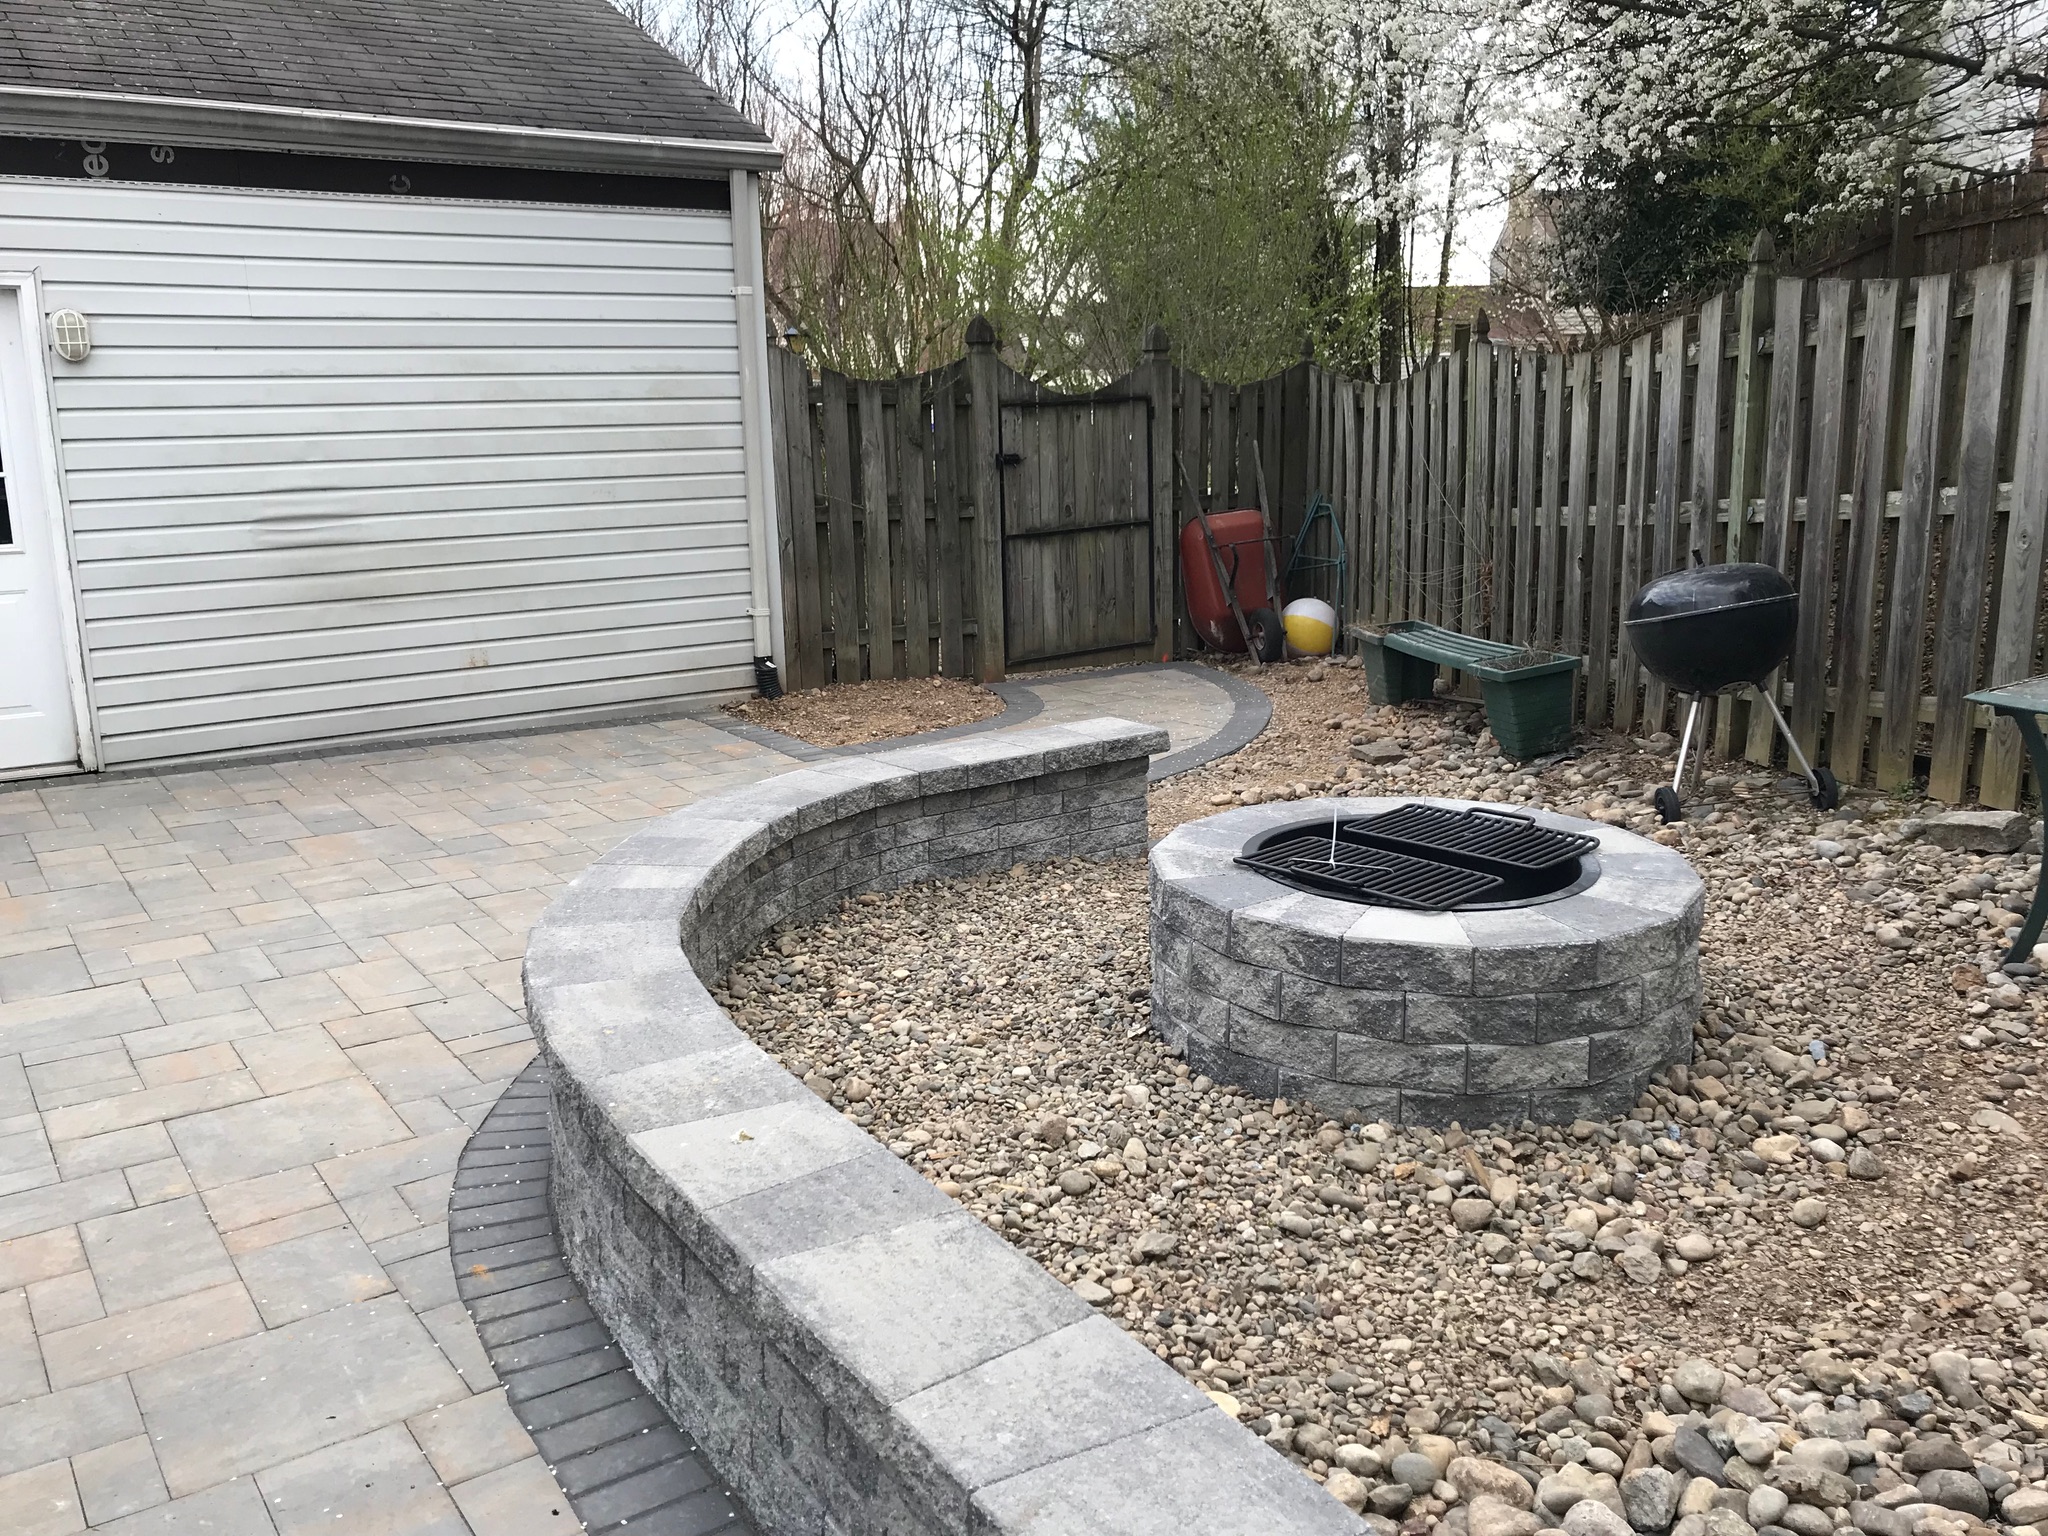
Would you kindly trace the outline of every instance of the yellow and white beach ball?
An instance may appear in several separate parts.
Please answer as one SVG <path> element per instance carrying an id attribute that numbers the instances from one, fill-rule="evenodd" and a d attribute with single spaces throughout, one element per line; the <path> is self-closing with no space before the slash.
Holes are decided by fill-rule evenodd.
<path id="1" fill-rule="evenodd" d="M 1283 626 L 1290 652 L 1302 656 L 1323 656 L 1331 653 L 1336 637 L 1336 613 L 1330 604 L 1318 598 L 1304 597 L 1289 603 L 1283 611 Z"/>

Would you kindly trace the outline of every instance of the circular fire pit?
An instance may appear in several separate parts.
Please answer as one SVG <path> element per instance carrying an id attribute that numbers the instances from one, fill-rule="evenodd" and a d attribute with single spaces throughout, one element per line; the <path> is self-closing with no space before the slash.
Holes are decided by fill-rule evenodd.
<path id="1" fill-rule="evenodd" d="M 1702 881 L 1679 854 L 1624 830 L 1544 812 L 1514 813 L 1470 801 L 1356 799 L 1285 803 L 1234 810 L 1178 828 L 1151 851 L 1152 1023 L 1201 1073 L 1260 1095 L 1307 1099 L 1332 1118 L 1418 1124 L 1559 1123 L 1626 1112 L 1661 1066 L 1689 1059 L 1700 1002 L 1697 944 L 1705 898 Z"/>

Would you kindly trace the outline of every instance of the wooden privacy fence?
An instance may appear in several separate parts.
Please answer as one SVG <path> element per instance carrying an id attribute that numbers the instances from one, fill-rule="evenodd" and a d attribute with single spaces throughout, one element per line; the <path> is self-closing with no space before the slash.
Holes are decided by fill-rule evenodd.
<path id="1" fill-rule="evenodd" d="M 1608 347 L 1560 354 L 1460 332 L 1452 349 L 1395 382 L 1355 381 L 1306 363 L 1250 386 L 1215 385 L 1173 365 L 1156 329 L 1137 370 L 1092 395 L 1062 396 L 1035 387 L 1000 363 L 982 322 L 962 362 L 899 381 L 812 380 L 797 357 L 772 359 L 786 643 L 791 686 L 903 675 L 1002 676 L 1008 667 L 1166 656 L 1192 648 L 1180 607 L 1174 538 L 1193 495 L 1210 508 L 1257 505 L 1261 475 L 1286 549 L 1316 495 L 1336 512 L 1314 529 L 1309 554 L 1349 556 L 1342 587 L 1327 567 L 1291 591 L 1317 590 L 1354 623 L 1423 618 L 1474 634 L 1584 656 L 1578 708 L 1584 724 L 1645 734 L 1674 725 L 1674 701 L 1634 663 L 1620 625 L 1628 599 L 1644 580 L 1694 560 L 1761 560 L 1783 568 L 1802 592 L 1795 659 L 1771 683 L 1802 745 L 1845 781 L 1900 789 L 1923 774 L 1935 799 L 2017 805 L 2024 763 L 2015 733 L 1963 701 L 1967 691 L 2042 671 L 2043 548 L 2048 532 L 2048 322 L 2048 259 L 1903 280 L 1779 277 L 1764 246 L 1741 288 Z M 1727 698 L 1715 702 L 1710 739 L 1718 753 L 1768 764 L 1774 747 L 1767 711 Z"/>
<path id="2" fill-rule="evenodd" d="M 1802 594 L 1795 658 L 1771 681 L 1801 743 L 1847 781 L 1901 789 L 1924 772 L 1934 798 L 2016 805 L 2023 763 L 2015 733 L 1964 701 L 1969 690 L 2040 670 L 2043 532 L 2048 513 L 2048 269 L 2040 259 L 1904 281 L 1776 278 L 1765 249 L 1742 288 L 1621 344 L 1565 355 L 1474 342 L 1403 380 L 1366 389 L 1358 430 L 1364 440 L 1345 505 L 1367 553 L 1351 601 L 1364 619 L 1429 618 L 1487 636 L 1585 656 L 1581 706 L 1587 724 L 1644 732 L 1670 725 L 1670 700 L 1633 662 L 1619 621 L 1640 582 L 1689 561 L 1760 560 L 1785 570 Z M 1767 711 L 1724 697 L 1712 718 L 1715 750 L 1768 764 L 1774 745 Z"/>
<path id="3" fill-rule="evenodd" d="M 1069 396 L 1034 385 L 997 358 L 993 330 L 975 321 L 965 358 L 916 377 L 857 381 L 826 369 L 814 381 L 800 356 L 770 348 L 770 385 L 787 682 L 794 689 L 877 678 L 941 675 L 997 680 L 1013 668 L 1169 658 L 1189 647 L 1176 569 L 1176 536 L 1194 495 L 1210 510 L 1258 506 L 1262 474 L 1286 562 L 1310 495 L 1336 484 L 1346 453 L 1355 453 L 1356 387 L 1304 365 L 1250 386 L 1216 385 L 1170 363 L 1166 335 L 1154 326 L 1138 368 L 1097 391 Z M 1318 569 L 1295 590 L 1340 600 L 1334 569 Z M 1312 553 L 1335 555 L 1334 523 L 1319 522 Z"/>
<path id="4" fill-rule="evenodd" d="M 1168 370 L 1162 354 L 1103 390 L 1072 397 L 1039 388 L 1000 362 L 987 321 L 974 323 L 966 359 L 919 376 L 883 381 L 852 380 L 828 370 L 814 384 L 800 359 L 779 349 L 770 358 L 786 650 L 791 686 L 939 674 L 995 680 L 1013 665 L 1127 660 L 1171 653 L 1172 573 L 1167 500 L 1154 495 L 1155 482 L 1170 483 L 1170 466 L 1155 461 L 1153 423 Z"/>

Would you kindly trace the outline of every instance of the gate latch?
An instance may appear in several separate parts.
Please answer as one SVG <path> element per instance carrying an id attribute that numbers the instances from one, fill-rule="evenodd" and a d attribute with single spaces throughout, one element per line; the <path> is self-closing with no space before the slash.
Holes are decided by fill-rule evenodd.
<path id="1" fill-rule="evenodd" d="M 1018 465 L 1024 461 L 1021 452 L 1011 451 L 1000 451 L 995 458 L 999 467 L 1008 467 Z"/>

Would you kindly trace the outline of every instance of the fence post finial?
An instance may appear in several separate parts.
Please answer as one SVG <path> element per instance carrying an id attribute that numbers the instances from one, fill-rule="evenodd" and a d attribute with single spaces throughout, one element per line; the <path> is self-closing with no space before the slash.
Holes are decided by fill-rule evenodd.
<path id="1" fill-rule="evenodd" d="M 967 346 L 971 349 L 994 348 L 998 343 L 997 331 L 993 324 L 985 315 L 977 313 L 970 320 L 967 326 L 965 338 Z"/>
<path id="2" fill-rule="evenodd" d="M 1490 318 L 1486 310 L 1482 306 L 1476 313 L 1473 326 L 1473 334 L 1476 341 L 1484 342 L 1490 337 Z"/>
<path id="3" fill-rule="evenodd" d="M 1147 360 L 1166 357 L 1170 352 L 1170 339 L 1163 325 L 1155 322 L 1147 326 L 1143 336 L 1141 350 Z"/>
<path id="4" fill-rule="evenodd" d="M 1751 266 L 1766 266 L 1775 263 L 1777 252 L 1775 241 L 1769 229 L 1764 228 L 1759 230 L 1752 245 L 1749 258 Z"/>

